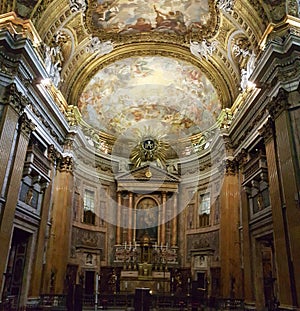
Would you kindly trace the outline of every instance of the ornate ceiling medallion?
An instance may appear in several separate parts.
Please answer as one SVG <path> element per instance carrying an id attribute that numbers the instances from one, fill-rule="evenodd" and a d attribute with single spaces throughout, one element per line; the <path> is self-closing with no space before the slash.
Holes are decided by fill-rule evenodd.
<path id="1" fill-rule="evenodd" d="M 101 1 L 93 0 L 88 0 L 88 4 L 85 16 L 86 25 L 90 33 L 94 36 L 98 36 L 101 40 L 109 38 L 115 42 L 121 42 L 136 41 L 136 39 L 148 41 L 149 37 L 154 38 L 160 38 L 160 41 L 182 43 L 186 41 L 186 36 L 193 38 L 211 38 L 217 31 L 219 20 L 217 17 L 217 11 L 216 3 L 212 0 L 190 0 L 180 1 L 158 0 L 159 1 L 133 0 L 129 1 L 125 0 L 105 0 Z"/>

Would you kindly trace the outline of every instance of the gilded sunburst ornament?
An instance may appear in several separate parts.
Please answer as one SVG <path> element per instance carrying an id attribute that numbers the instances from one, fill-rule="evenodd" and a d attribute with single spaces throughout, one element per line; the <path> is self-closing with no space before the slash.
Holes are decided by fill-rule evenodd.
<path id="1" fill-rule="evenodd" d="M 164 139 L 165 135 L 163 135 L 158 132 L 153 131 L 148 125 L 143 130 L 137 129 L 137 135 L 138 139 L 131 152 L 130 156 L 130 160 L 134 165 L 135 168 L 140 166 L 145 163 L 149 163 L 154 162 L 160 167 L 165 167 L 165 160 L 166 152 L 168 148 L 168 143 Z"/>

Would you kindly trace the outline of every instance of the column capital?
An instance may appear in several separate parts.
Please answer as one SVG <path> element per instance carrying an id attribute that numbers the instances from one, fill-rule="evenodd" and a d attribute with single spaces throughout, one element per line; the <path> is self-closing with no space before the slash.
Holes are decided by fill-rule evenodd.
<path id="1" fill-rule="evenodd" d="M 29 138 L 31 134 L 35 129 L 36 127 L 34 123 L 29 119 L 26 113 L 24 113 L 20 116 L 19 121 L 19 128 L 20 132 L 22 132 L 29 140 Z"/>
<path id="2" fill-rule="evenodd" d="M 15 83 L 12 83 L 6 87 L 5 93 L 4 97 L 3 102 L 11 106 L 18 114 L 22 114 L 25 108 L 29 103 L 29 102 L 28 98 L 24 96 L 21 92 L 18 91 Z"/>
<path id="3" fill-rule="evenodd" d="M 229 160 L 231 159 L 225 159 L 222 164 L 222 170 L 224 170 L 226 176 L 227 175 L 235 175 L 237 173 L 238 169 L 238 163 L 235 159 Z"/>
<path id="4" fill-rule="evenodd" d="M 65 157 L 61 157 L 59 160 L 58 169 L 62 172 L 71 172 L 72 174 L 74 167 L 74 162 L 73 157 L 67 156 Z"/>
<path id="5" fill-rule="evenodd" d="M 244 148 L 242 148 L 240 152 L 236 155 L 235 160 L 236 161 L 238 165 L 242 166 L 247 162 L 248 158 L 248 151 Z"/>
<path id="6" fill-rule="evenodd" d="M 53 163 L 55 163 L 59 158 L 60 160 L 60 154 L 55 148 L 53 144 L 49 145 L 47 153 L 48 157 L 49 160 Z"/>
<path id="7" fill-rule="evenodd" d="M 280 114 L 290 106 L 288 99 L 288 95 L 289 93 L 284 88 L 280 88 L 276 96 L 273 97 L 267 107 L 267 108 L 272 119 L 276 119 Z"/>
<path id="8" fill-rule="evenodd" d="M 273 122 L 272 118 L 268 118 L 267 122 L 265 123 L 259 131 L 260 135 L 263 137 L 266 142 L 270 140 L 273 136 L 274 132 L 274 120 Z"/>

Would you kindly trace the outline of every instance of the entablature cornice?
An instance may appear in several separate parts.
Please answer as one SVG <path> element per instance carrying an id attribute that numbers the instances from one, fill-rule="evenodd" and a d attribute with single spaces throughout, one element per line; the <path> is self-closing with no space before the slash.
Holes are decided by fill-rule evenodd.
<path id="1" fill-rule="evenodd" d="M 281 68 L 286 67 L 291 68 L 291 70 L 295 70 L 294 63 L 299 56 L 300 50 L 300 40 L 299 29 L 300 25 L 298 21 L 298 26 L 293 25 L 296 24 L 288 18 L 282 23 L 277 25 L 269 25 L 262 40 L 261 47 L 263 50 L 257 63 L 255 70 L 252 75 L 252 81 L 258 85 L 271 84 L 275 77 L 278 71 L 277 67 Z"/>

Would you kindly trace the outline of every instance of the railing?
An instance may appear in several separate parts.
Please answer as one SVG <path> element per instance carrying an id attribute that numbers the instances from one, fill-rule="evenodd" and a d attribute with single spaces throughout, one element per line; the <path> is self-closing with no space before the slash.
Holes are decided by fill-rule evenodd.
<path id="1" fill-rule="evenodd" d="M 152 295 L 150 299 L 150 307 L 155 309 L 164 310 L 186 310 L 192 308 L 192 310 L 202 310 L 206 308 L 217 310 L 236 310 L 241 311 L 245 310 L 244 305 L 244 301 L 240 299 L 226 299 L 222 298 L 206 299 L 184 295 L 180 296 L 172 295 Z M 134 293 L 120 293 L 116 294 L 98 294 L 98 309 L 109 309 L 114 307 L 121 308 L 129 308 L 134 306 Z M 26 310 L 34 311 L 49 310 L 67 310 L 66 304 L 67 302 L 66 295 L 42 295 L 38 301 L 34 304 L 29 301 L 26 307 Z M 83 295 L 82 300 L 83 309 L 89 310 L 95 306 L 95 295 Z M 17 310 L 12 303 L 0 306 L 0 310 L 11 311 Z"/>
<path id="2" fill-rule="evenodd" d="M 33 146 L 30 146 L 27 151 L 27 155 L 25 163 L 26 168 L 27 167 L 32 167 L 36 170 L 35 171 L 43 173 L 46 176 L 48 176 L 50 168 L 50 162 L 48 158 L 37 148 Z"/>
<path id="3" fill-rule="evenodd" d="M 247 179 L 261 170 L 267 169 L 267 165 L 266 158 L 265 156 L 261 156 L 251 160 L 245 165 L 244 172 L 244 180 L 242 181 L 246 181 Z"/>

